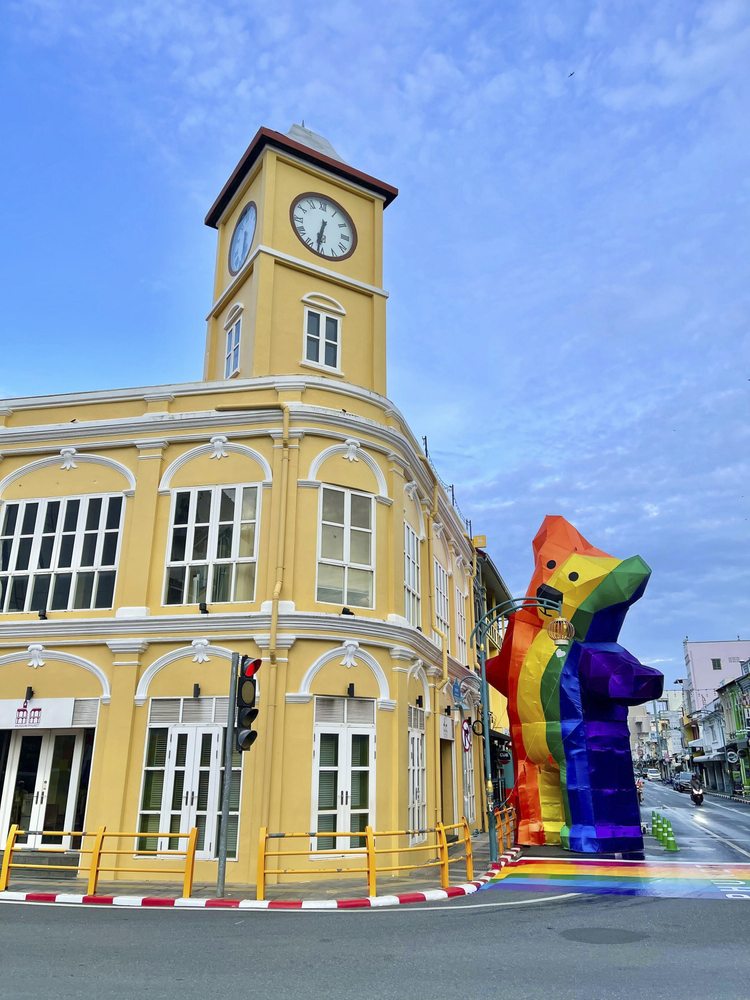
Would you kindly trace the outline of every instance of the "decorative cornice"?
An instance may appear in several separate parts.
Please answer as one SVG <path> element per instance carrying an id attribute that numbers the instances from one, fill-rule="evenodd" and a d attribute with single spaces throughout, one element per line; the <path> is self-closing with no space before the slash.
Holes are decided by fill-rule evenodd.
<path id="1" fill-rule="evenodd" d="M 112 639 L 105 642 L 112 653 L 116 654 L 125 653 L 134 654 L 135 652 L 139 654 L 145 652 L 149 645 L 148 641 L 144 639 Z"/>

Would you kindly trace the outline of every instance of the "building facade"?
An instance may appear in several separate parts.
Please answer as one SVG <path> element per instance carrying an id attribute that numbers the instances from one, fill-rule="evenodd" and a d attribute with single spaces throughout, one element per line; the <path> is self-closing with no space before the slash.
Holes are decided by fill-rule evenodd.
<path id="1" fill-rule="evenodd" d="M 125 841 L 128 866 L 154 864 L 137 853 L 169 846 L 158 834 L 198 828 L 197 880 L 215 879 L 231 653 L 259 657 L 257 741 L 249 753 L 235 753 L 232 765 L 227 882 L 254 883 L 258 831 L 311 830 L 310 848 L 348 851 L 363 838 L 334 836 L 339 831 L 425 829 L 440 821 L 483 825 L 485 804 L 480 736 L 463 749 L 460 723 L 479 718 L 479 687 L 471 635 L 476 554 L 469 533 L 402 416 L 385 394 L 385 292 L 382 286 L 383 213 L 397 190 L 343 162 L 326 140 L 296 125 L 286 135 L 261 128 L 205 218 L 217 232 L 217 260 L 202 382 L 5 400 L 0 405 L 0 839 L 18 822 L 25 850 L 75 849 L 74 830 L 137 830 L 143 836 Z M 313 876 L 318 861 L 299 859 Z"/>
<path id="2" fill-rule="evenodd" d="M 742 640 L 738 638 L 734 640 L 692 641 L 685 639 L 683 645 L 686 674 L 684 685 L 686 714 L 690 714 L 709 705 L 716 697 L 716 692 L 721 685 L 740 675 L 742 661 L 750 658 L 750 640 Z"/>

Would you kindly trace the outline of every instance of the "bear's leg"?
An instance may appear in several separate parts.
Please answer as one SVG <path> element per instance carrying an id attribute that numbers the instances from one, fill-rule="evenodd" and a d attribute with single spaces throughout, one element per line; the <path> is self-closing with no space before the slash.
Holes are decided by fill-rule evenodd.
<path id="1" fill-rule="evenodd" d="M 519 844 L 529 846 L 539 846 L 545 843 L 544 829 L 542 821 L 538 782 L 538 774 L 536 766 L 531 762 L 525 759 L 517 762 L 517 770 L 516 787 L 519 810 L 519 819 L 517 839 Z"/>
<path id="2" fill-rule="evenodd" d="M 560 784 L 560 773 L 558 767 L 552 761 L 547 767 L 539 768 L 538 777 L 543 829 L 546 843 L 551 844 L 561 844 L 561 829 L 565 822 L 565 817 Z"/>

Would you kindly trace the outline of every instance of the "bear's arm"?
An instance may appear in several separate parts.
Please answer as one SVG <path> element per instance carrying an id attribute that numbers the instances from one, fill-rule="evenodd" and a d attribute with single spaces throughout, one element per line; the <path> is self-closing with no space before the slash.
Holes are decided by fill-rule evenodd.
<path id="1" fill-rule="evenodd" d="M 618 643 L 583 643 L 578 666 L 578 675 L 583 688 L 590 694 L 623 705 L 637 705 L 660 697 L 663 690 L 664 678 L 660 672 L 641 663 Z"/>

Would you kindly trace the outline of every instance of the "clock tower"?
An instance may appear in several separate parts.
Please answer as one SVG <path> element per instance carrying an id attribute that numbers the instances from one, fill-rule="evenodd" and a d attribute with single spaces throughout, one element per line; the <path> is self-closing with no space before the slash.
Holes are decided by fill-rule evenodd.
<path id="1" fill-rule="evenodd" d="M 324 137 L 295 124 L 286 135 L 261 127 L 206 216 L 205 224 L 219 231 L 213 300 L 208 322 L 203 380 L 213 381 L 293 374 L 321 376 L 386 394 L 385 292 L 382 287 L 382 213 L 398 193 L 393 187 L 346 164 Z"/>

